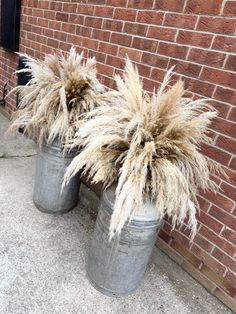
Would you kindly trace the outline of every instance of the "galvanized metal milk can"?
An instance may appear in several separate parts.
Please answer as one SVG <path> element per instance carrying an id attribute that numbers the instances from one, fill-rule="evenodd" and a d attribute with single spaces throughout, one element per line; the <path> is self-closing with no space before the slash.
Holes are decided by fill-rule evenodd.
<path id="1" fill-rule="evenodd" d="M 146 203 L 136 217 L 129 223 L 125 224 L 120 235 L 114 237 L 109 243 L 109 228 L 110 220 L 113 210 L 113 206 L 115 199 L 115 193 L 116 185 L 113 185 L 102 193 L 99 211 L 88 255 L 87 268 L 87 276 L 92 285 L 98 290 L 103 293 L 110 296 L 120 296 L 129 294 L 138 287 L 144 274 L 154 246 L 161 223 L 160 219 L 156 218 L 154 206 L 150 203 Z"/>
<path id="2" fill-rule="evenodd" d="M 34 189 L 33 200 L 35 205 L 40 211 L 53 214 L 62 214 L 68 212 L 76 206 L 78 202 L 79 187 L 80 185 L 79 175 L 77 175 L 71 179 L 67 186 L 61 191 L 61 187 L 65 170 L 77 153 L 76 151 L 67 152 L 63 154 L 62 150 L 56 139 L 51 145 L 43 144 L 41 149 L 38 152 L 36 160 L 36 165 Z"/>

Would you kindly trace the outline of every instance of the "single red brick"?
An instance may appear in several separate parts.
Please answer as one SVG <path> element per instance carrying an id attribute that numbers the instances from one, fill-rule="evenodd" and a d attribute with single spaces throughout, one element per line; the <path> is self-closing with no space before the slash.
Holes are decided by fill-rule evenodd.
<path id="1" fill-rule="evenodd" d="M 197 200 L 199 204 L 199 209 L 205 211 L 203 212 L 207 212 L 208 208 L 209 210 L 210 204 L 206 199 L 205 199 L 198 195 L 197 198 Z"/>
<path id="2" fill-rule="evenodd" d="M 208 97 L 211 97 L 214 89 L 214 85 L 198 80 L 190 78 L 185 78 L 183 79 L 185 87 L 187 90 L 200 95 Z"/>
<path id="3" fill-rule="evenodd" d="M 49 21 L 47 19 L 43 19 L 39 18 L 38 21 L 38 26 L 47 27 L 48 27 L 48 25 Z"/>
<path id="4" fill-rule="evenodd" d="M 69 18 L 69 14 L 60 12 L 57 12 L 56 15 L 56 19 L 60 21 L 67 22 L 68 22 Z"/>
<path id="5" fill-rule="evenodd" d="M 72 43 L 70 44 L 81 46 L 82 44 L 83 37 L 81 36 L 76 35 L 72 34 L 68 34 L 67 37 L 67 42 Z"/>
<path id="6" fill-rule="evenodd" d="M 230 212 L 233 208 L 234 206 L 234 202 L 233 202 L 229 199 L 218 193 L 216 195 L 214 192 L 208 191 L 206 191 L 201 193 L 202 196 L 214 204 L 221 207 L 223 209 Z"/>
<path id="7" fill-rule="evenodd" d="M 128 0 L 107 0 L 107 5 L 117 7 L 122 7 L 124 6 L 125 8 L 127 1 Z"/>
<path id="8" fill-rule="evenodd" d="M 230 229 L 226 228 L 226 230 L 225 228 L 221 234 L 223 238 L 224 237 L 227 240 L 232 243 L 236 246 L 236 232 Z"/>
<path id="9" fill-rule="evenodd" d="M 105 64 L 97 62 L 97 71 L 102 74 L 109 76 L 113 76 L 114 70 L 112 66 L 109 66 Z"/>
<path id="10" fill-rule="evenodd" d="M 115 55 L 117 55 L 118 47 L 117 45 L 113 45 L 109 43 L 105 43 L 101 42 L 99 44 L 99 48 L 98 50 L 108 54 Z"/>
<path id="11" fill-rule="evenodd" d="M 77 13 L 85 15 L 93 15 L 94 11 L 94 9 L 95 7 L 91 5 L 83 4 L 78 4 Z"/>
<path id="12" fill-rule="evenodd" d="M 95 6 L 94 15 L 94 16 L 105 17 L 111 18 L 113 15 L 113 13 L 114 9 L 110 7 L 104 6 Z"/>
<path id="13" fill-rule="evenodd" d="M 176 33 L 176 30 L 174 29 L 168 28 L 164 28 L 160 26 L 149 26 L 148 33 L 147 32 L 147 37 L 149 37 L 162 40 L 169 41 L 174 41 Z"/>
<path id="14" fill-rule="evenodd" d="M 76 30 L 76 34 L 82 36 L 86 37 L 90 37 L 92 32 L 92 28 L 80 26 L 77 26 Z"/>
<path id="15" fill-rule="evenodd" d="M 234 138 L 236 137 L 236 124 L 218 117 L 216 118 L 215 118 L 210 127 L 218 132 L 225 134 Z"/>
<path id="16" fill-rule="evenodd" d="M 214 258 L 206 252 L 201 248 L 195 244 L 192 245 L 191 251 L 194 255 L 201 259 L 203 263 L 210 267 L 210 268 L 215 270 L 215 272 L 223 276 L 224 273 L 226 269 L 224 265 L 219 262 Z"/>
<path id="17" fill-rule="evenodd" d="M 227 280 L 231 283 L 232 287 L 234 287 L 235 290 L 236 288 L 236 274 L 232 272 L 229 270 L 228 270 L 225 276 L 226 280 Z"/>
<path id="18" fill-rule="evenodd" d="M 152 0 L 141 0 L 143 1 L 137 0 L 128 0 L 128 6 L 129 8 L 142 9 L 152 9 L 154 1 Z"/>
<path id="19" fill-rule="evenodd" d="M 236 20 L 229 19 L 229 18 L 209 17 L 200 17 L 197 27 L 198 30 L 202 30 L 203 31 L 219 33 L 226 34 L 230 35 L 231 33 L 233 35 L 235 33 L 236 29 Z"/>
<path id="20" fill-rule="evenodd" d="M 59 42 L 60 41 L 49 38 L 47 38 L 47 45 L 50 46 L 54 48 L 58 48 L 59 44 Z"/>
<path id="21" fill-rule="evenodd" d="M 34 18 L 37 17 L 43 17 L 44 13 L 44 11 L 40 9 L 35 8 L 34 10 L 33 8 L 32 14 Z"/>
<path id="22" fill-rule="evenodd" d="M 125 46 L 130 46 L 132 38 L 130 35 L 119 34 L 117 33 L 112 33 L 111 36 L 111 40 L 110 38 L 111 43 L 120 44 L 118 45 Z"/>
<path id="23" fill-rule="evenodd" d="M 142 52 L 138 50 L 133 49 L 124 47 L 120 47 L 119 51 L 118 56 L 124 58 L 127 56 L 132 60 L 138 62 L 140 62 L 142 54 Z"/>
<path id="24" fill-rule="evenodd" d="M 214 217 L 219 221 L 234 230 L 235 230 L 236 226 L 236 217 L 235 217 L 223 210 L 213 205 L 210 209 L 209 214 L 213 217 Z"/>
<path id="25" fill-rule="evenodd" d="M 169 67 L 175 66 L 174 71 L 180 74 L 182 74 L 186 76 L 195 77 L 197 78 L 200 72 L 202 66 L 191 63 L 179 60 L 170 59 Z"/>
<path id="26" fill-rule="evenodd" d="M 236 121 L 236 108 L 235 107 L 231 108 L 231 109 L 228 119 L 234 121 Z"/>
<path id="27" fill-rule="evenodd" d="M 62 26 L 61 22 L 57 21 L 49 21 L 49 27 L 50 29 L 59 30 L 61 29 L 61 24 Z M 35 32 L 37 32 L 36 28 L 34 31 Z M 41 31 L 41 28 L 40 29 Z M 33 32 L 33 29 L 32 30 Z"/>
<path id="28" fill-rule="evenodd" d="M 45 10 L 44 13 L 44 18 L 51 19 L 52 19 L 52 20 L 56 18 L 56 12 L 54 11 L 49 11 Z"/>
<path id="29" fill-rule="evenodd" d="M 61 29 L 63 32 L 67 32 L 71 34 L 75 34 L 76 29 L 76 25 L 71 24 L 67 23 L 62 23 L 62 25 Z"/>
<path id="30" fill-rule="evenodd" d="M 136 64 L 136 65 L 138 69 L 139 75 L 143 76 L 144 77 L 149 77 L 151 72 L 151 67 L 141 64 Z"/>
<path id="31" fill-rule="evenodd" d="M 206 213 L 202 211 L 199 212 L 201 213 L 197 213 L 197 218 L 199 222 L 200 222 L 218 234 L 219 234 L 223 227 L 223 224 L 212 217 Z"/>
<path id="32" fill-rule="evenodd" d="M 236 88 L 236 74 L 229 72 L 224 71 L 216 69 L 208 68 L 205 67 L 202 72 L 200 78 L 202 79 L 218 85 L 224 85 L 231 88 Z"/>
<path id="33" fill-rule="evenodd" d="M 153 52 L 155 52 L 157 47 L 157 41 L 152 40 L 148 39 L 135 37 L 133 40 L 132 47 L 133 47 L 137 49 Z"/>
<path id="34" fill-rule="evenodd" d="M 203 33 L 199 33 L 195 32 L 185 31 L 180 30 L 176 42 L 181 43 L 187 45 L 199 46 L 207 48 L 210 47 L 213 36 L 214 35 Z"/>
<path id="35" fill-rule="evenodd" d="M 102 18 L 99 18 L 87 16 L 85 20 L 85 25 L 93 28 L 98 28 L 100 29 L 102 25 Z"/>
<path id="36" fill-rule="evenodd" d="M 124 28 L 124 32 L 127 33 L 128 33 L 141 36 L 145 36 L 145 35 L 147 31 L 148 26 L 146 25 L 130 23 L 125 23 Z"/>
<path id="37" fill-rule="evenodd" d="M 180 243 L 183 248 L 189 249 L 191 244 L 190 240 L 189 238 L 184 235 L 186 234 L 181 233 L 179 230 L 175 229 L 173 230 L 172 230 L 170 234 L 174 242 L 176 242 Z"/>
<path id="38" fill-rule="evenodd" d="M 110 37 L 110 33 L 109 31 L 105 31 L 98 29 L 93 29 L 92 33 L 91 38 L 99 39 L 99 40 L 107 42 L 107 40 L 108 42 Z"/>
<path id="39" fill-rule="evenodd" d="M 162 69 L 153 68 L 151 73 L 151 77 L 150 78 L 157 81 L 162 82 L 165 76 L 166 72 L 167 71 L 160 70 Z"/>
<path id="40" fill-rule="evenodd" d="M 224 181 L 236 186 L 236 169 L 234 170 L 231 169 L 227 167 L 228 168 L 224 167 L 223 168 L 223 169 L 228 177 L 227 179 L 223 174 L 221 176 L 223 181 Z"/>
<path id="41" fill-rule="evenodd" d="M 93 39 L 87 38 L 83 37 L 85 38 L 82 38 L 82 46 L 89 49 L 97 50 L 99 42 L 98 41 Z"/>
<path id="42" fill-rule="evenodd" d="M 163 54 L 161 55 L 166 55 L 174 58 L 185 59 L 188 51 L 188 48 L 181 45 L 172 44 L 161 42 L 160 43 L 158 49 L 158 53 Z"/>
<path id="43" fill-rule="evenodd" d="M 225 4 L 224 8 L 223 15 L 235 17 L 236 15 L 236 2 L 234 1 L 227 1 Z"/>
<path id="44" fill-rule="evenodd" d="M 225 194 L 227 196 L 231 199 L 235 201 L 236 201 L 236 187 L 234 187 L 224 182 L 223 182 L 221 186 L 221 187 Z M 235 221 L 235 229 L 236 227 L 236 219 Z"/>
<path id="45" fill-rule="evenodd" d="M 22 29 L 26 31 L 31 32 L 31 30 L 32 26 L 29 24 L 24 23 L 23 25 L 22 23 Z"/>
<path id="46" fill-rule="evenodd" d="M 223 148 L 225 150 L 234 154 L 236 154 L 236 140 L 234 140 L 234 139 L 219 135 L 217 140 L 216 143 L 217 146 Z"/>
<path id="47" fill-rule="evenodd" d="M 236 157 L 234 157 L 231 161 L 229 167 L 232 168 L 235 172 L 236 170 Z"/>
<path id="48" fill-rule="evenodd" d="M 85 17 L 81 15 L 75 14 L 70 14 L 69 17 L 69 23 L 84 25 L 84 23 Z"/>
<path id="49" fill-rule="evenodd" d="M 59 45 L 59 49 L 63 50 L 64 51 L 69 51 L 71 47 L 71 44 L 67 42 L 66 43 L 64 42 L 60 42 Z"/>
<path id="50" fill-rule="evenodd" d="M 77 8 L 77 3 L 63 3 L 63 7 L 62 11 L 68 13 L 72 13 L 76 12 Z"/>
<path id="51" fill-rule="evenodd" d="M 216 67 L 220 67 L 222 66 L 225 59 L 225 54 L 212 51 L 203 50 L 203 49 L 194 48 L 192 49 L 191 50 L 188 59 L 189 61 L 193 61 L 197 63 L 204 64 Z"/>
<path id="52" fill-rule="evenodd" d="M 216 36 L 214 41 L 213 44 L 212 48 L 215 49 L 221 50 L 229 52 L 233 52 L 233 54 L 236 50 L 236 38 L 234 37 L 229 37 L 231 36 L 225 37 L 227 36 L 223 36 L 217 35 L 219 36 Z"/>
<path id="53" fill-rule="evenodd" d="M 63 32 L 54 31 L 54 39 L 57 39 L 61 41 L 66 42 L 67 36 L 67 34 Z"/>
<path id="54" fill-rule="evenodd" d="M 106 2 L 106 0 L 88 0 L 86 1 L 90 4 L 94 4 L 99 5 L 97 4 L 104 5 Z"/>
<path id="55" fill-rule="evenodd" d="M 137 14 L 137 10 L 130 9 L 124 8 L 116 8 L 115 11 L 114 15 L 114 19 L 122 20 L 135 21 L 136 16 Z"/>
<path id="56" fill-rule="evenodd" d="M 197 16 L 192 16 L 184 14 L 181 14 L 181 16 L 178 14 L 172 13 L 168 13 L 168 11 L 165 15 L 164 23 L 163 24 L 164 26 L 168 26 L 180 28 L 189 29 L 194 29 L 197 20 Z"/>
<path id="57" fill-rule="evenodd" d="M 222 251 L 217 248 L 216 247 L 213 251 L 212 255 L 222 263 L 228 267 L 233 271 L 236 272 L 236 265 L 235 260 L 230 257 L 227 255 Z"/>
<path id="58" fill-rule="evenodd" d="M 236 55 L 229 55 L 226 63 L 225 66 L 226 69 L 236 72 Z"/>
<path id="59" fill-rule="evenodd" d="M 205 251 L 210 253 L 212 251 L 213 247 L 213 245 L 207 240 L 203 237 L 198 234 L 194 237 L 194 242 Z"/>
<path id="60" fill-rule="evenodd" d="M 219 100 L 222 101 L 226 102 L 233 105 L 236 105 L 236 92 L 235 90 L 224 88 L 219 86 L 216 88 L 216 92 L 214 94 L 214 98 Z"/>
<path id="61" fill-rule="evenodd" d="M 148 11 L 142 10 L 138 12 L 137 18 L 137 22 L 151 24 L 156 24 L 161 25 L 163 19 L 164 13 L 155 11 Z"/>
<path id="62" fill-rule="evenodd" d="M 62 3 L 60 2 L 53 1 L 55 2 L 51 2 L 50 5 L 50 10 L 61 11 L 62 9 Z"/>
<path id="63" fill-rule="evenodd" d="M 209 14 L 218 15 L 220 12 L 221 7 L 222 3 L 222 0 L 207 0 L 209 1 L 201 0 L 187 0 L 187 3 L 185 7 L 185 12 L 189 13 L 198 14 L 204 14 L 208 15 Z"/>
<path id="64" fill-rule="evenodd" d="M 160 85 L 161 84 L 156 81 L 151 80 L 146 78 L 144 78 L 143 81 L 143 85 L 144 89 L 150 92 L 153 92 L 154 88 L 156 91 L 157 89 Z"/>
<path id="65" fill-rule="evenodd" d="M 125 60 L 122 58 L 120 58 L 108 55 L 107 58 L 106 63 L 110 66 L 112 66 L 116 68 L 120 69 L 124 68 L 125 64 Z"/>
<path id="66" fill-rule="evenodd" d="M 95 57 L 97 62 L 102 63 L 104 64 L 106 59 L 106 55 L 103 53 L 97 51 L 89 50 L 88 53 L 88 57 L 93 58 L 91 57 Z"/>
<path id="67" fill-rule="evenodd" d="M 213 243 L 219 248 L 228 254 L 233 257 L 236 252 L 236 247 L 228 242 L 223 239 L 225 238 L 221 238 L 223 237 L 216 234 L 209 229 L 202 225 L 199 231 L 199 235 L 200 234 L 211 242 Z"/>
<path id="68" fill-rule="evenodd" d="M 167 66 L 169 59 L 163 56 L 161 56 L 156 54 L 152 54 L 145 52 L 143 52 L 142 57 L 142 62 L 152 66 L 160 68 L 164 68 L 164 70 Z"/>
<path id="69" fill-rule="evenodd" d="M 184 7 L 185 0 L 173 0 L 169 1 L 163 0 L 157 0 L 155 4 L 155 9 L 158 10 L 170 11 L 181 12 L 183 11 L 183 7 Z"/>
<path id="70" fill-rule="evenodd" d="M 118 32 L 122 30 L 122 27 L 123 25 L 121 21 L 110 20 L 104 19 L 102 27 L 104 29 L 116 31 Z"/>

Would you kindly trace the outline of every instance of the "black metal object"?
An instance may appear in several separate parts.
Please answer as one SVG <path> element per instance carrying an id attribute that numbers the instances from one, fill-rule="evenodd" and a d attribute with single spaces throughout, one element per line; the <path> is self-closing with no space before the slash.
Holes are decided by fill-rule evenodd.
<path id="1" fill-rule="evenodd" d="M 31 79 L 31 75 L 28 73 L 24 72 L 20 72 L 19 74 L 18 72 L 18 77 L 17 84 L 20 85 L 26 85 L 29 81 Z M 26 63 L 27 59 L 24 57 L 20 57 L 19 59 L 18 70 L 21 70 L 27 68 Z"/>
<path id="2" fill-rule="evenodd" d="M 18 51 L 19 49 L 19 45 L 20 23 L 21 0 L 1 0 L 1 27 L 0 42 L 1 46 L 12 51 Z"/>
<path id="3" fill-rule="evenodd" d="M 31 79 L 31 75 L 29 73 L 23 72 L 19 72 L 21 73 L 18 73 L 17 85 L 26 85 L 29 81 Z M 26 59 L 27 58 L 21 57 L 19 59 L 18 70 L 21 70 L 26 68 L 26 63 L 25 65 Z M 16 107 L 20 106 L 19 105 L 20 100 L 19 97 L 19 93 L 17 93 Z"/>
<path id="4" fill-rule="evenodd" d="M 23 72 L 19 72 L 21 73 L 18 73 L 17 85 L 26 85 L 29 81 L 31 79 L 31 75 L 29 73 Z M 18 70 L 21 70 L 27 68 L 25 63 L 26 59 L 27 58 L 21 57 L 19 59 Z M 19 93 L 17 93 L 16 106 L 17 107 L 19 107 L 20 100 L 19 95 Z M 24 128 L 20 128 L 17 130 L 21 133 L 25 132 L 24 131 Z"/>
<path id="5" fill-rule="evenodd" d="M 0 100 L 0 105 L 4 107 L 5 105 L 5 98 L 8 92 L 8 83 L 6 82 L 3 87 L 2 98 Z"/>

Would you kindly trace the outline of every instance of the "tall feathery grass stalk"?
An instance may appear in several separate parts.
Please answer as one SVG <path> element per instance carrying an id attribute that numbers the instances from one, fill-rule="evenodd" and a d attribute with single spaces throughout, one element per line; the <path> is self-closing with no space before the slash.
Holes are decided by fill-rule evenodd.
<path id="1" fill-rule="evenodd" d="M 151 97 L 143 91 L 142 84 L 136 68 L 127 59 L 124 77 L 117 76 L 116 81 L 118 90 L 120 94 L 120 101 L 110 106 L 102 106 L 94 110 L 87 115 L 85 124 L 78 132 L 74 141 L 74 145 L 83 142 L 84 150 L 75 158 L 67 169 L 64 179 L 64 186 L 79 171 L 83 169 L 83 173 L 89 176 L 94 183 L 103 182 L 105 188 L 117 181 L 116 196 L 110 227 L 110 236 L 120 232 L 126 221 L 132 219 L 137 214 L 145 200 L 149 199 L 155 204 L 157 217 L 162 217 L 166 215 L 172 218 L 173 228 L 178 224 L 182 224 L 187 217 L 192 236 L 196 234 L 197 223 L 195 215 L 197 202 L 196 195 L 198 188 L 216 190 L 216 185 L 210 178 L 210 174 L 221 170 L 216 163 L 209 159 L 200 152 L 199 146 L 201 142 L 211 142 L 206 132 L 212 119 L 217 116 L 216 112 L 202 100 L 194 100 L 184 97 L 183 83 L 179 81 L 168 89 L 171 77 L 171 70 L 167 73 L 159 90 Z"/>
<path id="2" fill-rule="evenodd" d="M 42 60 L 37 60 L 26 55 L 21 55 L 26 58 L 26 68 L 17 72 L 22 71 L 29 74 L 31 78 L 27 85 L 15 87 L 19 93 L 20 101 L 20 105 L 13 117 L 13 121 L 10 130 L 17 130 L 21 127 L 31 137 L 36 138 L 40 145 L 45 141 L 50 144 L 58 137 L 60 144 L 68 143 L 75 133 L 81 124 L 84 114 L 102 104 L 104 104 L 104 89 L 97 79 L 96 74 L 96 63 L 94 57 L 85 61 L 82 54 L 77 53 L 72 47 L 67 57 L 62 54 L 58 55 L 48 55 Z"/>

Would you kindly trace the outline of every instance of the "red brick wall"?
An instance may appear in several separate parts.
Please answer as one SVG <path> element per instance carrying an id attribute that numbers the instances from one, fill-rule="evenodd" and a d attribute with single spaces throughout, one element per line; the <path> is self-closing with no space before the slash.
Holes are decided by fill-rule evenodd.
<path id="1" fill-rule="evenodd" d="M 127 53 L 137 64 L 146 89 L 152 91 L 162 80 L 167 69 L 175 64 L 178 75 L 184 81 L 190 95 L 194 94 L 197 97 L 209 97 L 215 108 L 219 110 L 219 117 L 212 126 L 213 145 L 206 145 L 202 148 L 206 154 L 220 163 L 229 175 L 230 181 L 226 182 L 222 177 L 216 179 L 223 191 L 215 195 L 203 192 L 199 198 L 201 210 L 198 216 L 199 226 L 197 235 L 192 244 L 188 237 L 188 232 L 182 228 L 171 232 L 170 224 L 166 221 L 156 244 L 216 296 L 232 308 L 236 306 L 235 298 L 236 288 L 236 206 L 236 155 L 236 39 L 236 1 L 218 0 L 99 0 L 67 1 L 23 0 L 20 51 L 40 58 L 45 54 L 60 49 L 67 51 L 73 43 L 79 51 L 84 50 L 86 56 L 96 56 L 98 63 L 99 77 L 104 84 L 114 88 L 113 74 L 120 72 L 124 64 L 124 58 Z M 0 49 L 0 94 L 5 81 L 9 80 L 9 86 L 14 87 L 15 77 L 11 74 L 16 70 L 17 58 L 14 54 Z M 14 96 L 7 103 L 6 113 L 10 113 L 15 107 Z"/>

